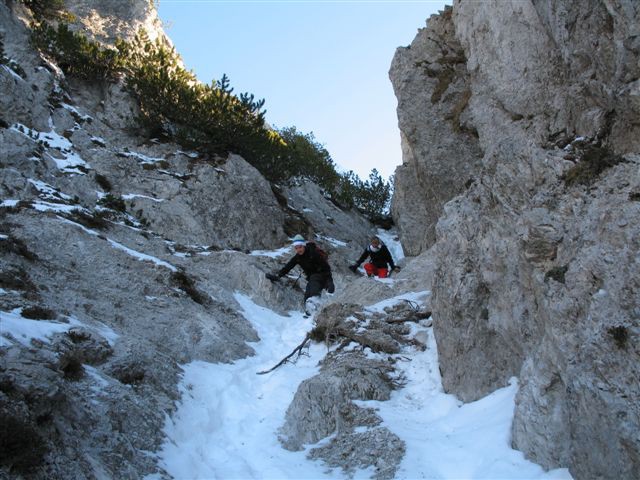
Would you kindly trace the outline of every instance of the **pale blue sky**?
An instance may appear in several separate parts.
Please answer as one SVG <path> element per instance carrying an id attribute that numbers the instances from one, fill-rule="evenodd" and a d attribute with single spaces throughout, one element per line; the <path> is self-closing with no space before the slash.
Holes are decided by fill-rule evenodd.
<path id="1" fill-rule="evenodd" d="M 374 166 L 387 178 L 402 161 L 399 131 L 397 127 L 396 102 L 388 72 L 396 47 L 409 45 L 428 17 L 452 2 L 441 0 L 402 1 L 312 0 L 225 1 L 215 0 L 158 0 L 158 10 L 167 32 L 188 69 L 193 70 L 201 81 L 208 83 L 226 73 L 236 93 L 248 92 L 266 100 L 267 122 L 278 128 L 294 126 L 304 133 L 313 132 L 317 140 L 324 145 L 340 168 L 354 171 L 365 180 Z"/>

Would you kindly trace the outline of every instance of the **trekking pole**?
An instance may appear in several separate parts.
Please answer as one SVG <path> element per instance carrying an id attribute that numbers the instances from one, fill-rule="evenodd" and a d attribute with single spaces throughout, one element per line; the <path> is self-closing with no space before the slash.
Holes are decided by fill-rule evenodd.
<path id="1" fill-rule="evenodd" d="M 291 288 L 296 288 L 297 286 L 297 284 L 302 274 L 302 272 L 300 272 L 298 276 L 294 282 L 293 287 Z"/>

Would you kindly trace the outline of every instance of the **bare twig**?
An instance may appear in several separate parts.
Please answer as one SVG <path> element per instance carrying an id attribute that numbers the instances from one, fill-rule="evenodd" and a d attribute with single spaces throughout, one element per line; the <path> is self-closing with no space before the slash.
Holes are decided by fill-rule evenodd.
<path id="1" fill-rule="evenodd" d="M 267 370 L 256 372 L 260 375 L 268 373 L 276 369 L 282 365 L 286 363 L 295 363 L 299 357 L 303 355 L 302 350 L 307 346 L 310 341 L 310 332 L 308 332 L 305 337 L 303 341 L 288 355 L 281 360 L 278 364 Z M 297 352 L 297 356 L 295 360 L 291 361 L 290 360 Z"/>
<path id="2" fill-rule="evenodd" d="M 408 322 L 414 322 L 418 323 L 421 319 L 416 317 L 411 317 L 407 318 L 403 318 L 389 319 L 385 320 L 386 323 L 391 324 L 396 324 Z"/>
<path id="3" fill-rule="evenodd" d="M 407 299 L 403 299 L 403 301 L 404 301 L 409 304 L 409 305 L 414 311 L 418 311 L 419 309 L 419 305 L 415 302 Z"/>
<path id="4" fill-rule="evenodd" d="M 385 322 L 391 324 L 409 322 L 414 322 L 418 323 L 422 320 L 427 319 L 431 316 L 431 312 L 427 311 L 428 312 L 417 312 L 417 314 L 409 316 L 405 318 L 401 318 L 389 319 L 385 320 Z"/>

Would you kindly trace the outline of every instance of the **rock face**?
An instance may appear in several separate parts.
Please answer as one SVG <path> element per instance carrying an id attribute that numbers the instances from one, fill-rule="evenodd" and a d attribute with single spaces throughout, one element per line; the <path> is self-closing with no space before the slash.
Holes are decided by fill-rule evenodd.
<path id="1" fill-rule="evenodd" d="M 450 8 L 440 16 L 432 16 L 429 20 L 429 28 L 422 28 L 410 46 L 397 49 L 390 70 L 390 76 L 398 102 L 398 121 L 401 133 L 403 164 L 395 171 L 395 191 L 393 196 L 391 212 L 401 234 L 406 254 L 414 256 L 425 250 L 435 242 L 435 225 L 442 212 L 443 205 L 457 194 L 461 193 L 479 167 L 482 154 L 475 129 L 468 122 L 468 103 L 471 93 L 469 76 L 465 68 L 466 60 L 465 53 L 455 37 Z"/>
<path id="2" fill-rule="evenodd" d="M 139 29 L 143 29 L 152 41 L 161 38 L 168 41 L 162 29 L 161 21 L 158 17 L 153 0 L 145 0 L 134 2 L 123 2 L 116 0 L 65 0 L 65 8 L 75 16 L 85 32 L 89 32 L 94 38 L 104 42 L 111 42 L 116 38 L 131 39 Z"/>
<path id="3" fill-rule="evenodd" d="M 372 225 L 356 214 L 340 211 L 311 186 L 299 187 L 313 193 L 313 208 L 323 219 L 314 217 L 294 188 L 286 205 L 259 172 L 236 154 L 209 160 L 181 150 L 178 145 L 137 136 L 131 126 L 139 108 L 122 83 L 85 83 L 64 76 L 58 67 L 32 49 L 29 42 L 28 11 L 22 2 L 0 2 L 0 34 L 4 55 L 0 69 L 0 311 L 2 327 L 0 346 L 0 478 L 142 478 L 149 474 L 168 478 L 152 454 L 162 443 L 165 420 L 175 409 L 182 364 L 196 360 L 225 363 L 254 354 L 249 342 L 260 340 L 250 324 L 238 312 L 235 291 L 249 292 L 255 302 L 283 311 L 299 307 L 301 292 L 273 286 L 263 274 L 282 266 L 283 261 L 261 254 L 260 250 L 276 250 L 288 244 L 291 211 L 295 210 L 310 237 L 330 251 L 332 264 L 346 266 L 373 232 Z M 137 27 L 159 28 L 152 2 L 68 2 L 68 7 L 96 38 L 111 42 L 115 35 L 130 35 Z M 345 282 L 340 266 L 333 274 L 338 290 Z M 48 334 L 20 334 L 20 328 Z"/>
<path id="4" fill-rule="evenodd" d="M 302 450 L 307 444 L 313 444 L 326 437 L 333 435 L 325 444 L 310 451 L 310 458 L 322 458 L 330 467 L 340 467 L 351 475 L 359 468 L 375 468 L 374 479 L 393 479 L 405 451 L 405 442 L 384 426 L 375 409 L 359 406 L 352 400 L 389 400 L 392 391 L 403 386 L 403 379 L 397 374 L 394 355 L 402 352 L 403 346 L 412 345 L 424 350 L 426 346 L 415 338 L 407 322 L 426 320 L 430 314 L 425 311 L 416 311 L 407 303 L 388 307 L 382 312 L 369 312 L 360 304 L 336 302 L 328 305 L 316 316 L 315 327 L 310 333 L 313 340 L 325 342 L 329 346 L 337 343 L 339 348 L 332 348 L 323 361 L 319 374 L 301 383 L 286 413 L 285 422 L 280 431 L 282 445 L 289 450 Z M 363 352 L 364 347 L 381 356 L 376 358 Z M 349 290 L 353 295 L 354 291 L 350 286 Z"/>
<path id="5" fill-rule="evenodd" d="M 640 409 L 636 400 L 640 394 L 640 239 L 640 51 L 638 47 L 640 12 L 637 2 L 592 1 L 587 3 L 522 1 L 516 2 L 455 2 L 453 8 L 429 20 L 428 29 L 420 31 L 410 49 L 399 49 L 392 67 L 392 79 L 423 76 L 423 64 L 402 62 L 417 45 L 426 45 L 436 36 L 444 40 L 438 51 L 459 51 L 464 60 L 455 76 L 469 90 L 460 123 L 469 133 L 468 150 L 461 151 L 456 135 L 433 136 L 423 118 L 448 126 L 451 120 L 438 102 L 428 105 L 426 99 L 459 94 L 455 80 L 441 93 L 438 81 L 425 79 L 413 102 L 430 108 L 421 111 L 403 97 L 411 84 L 394 81 L 399 98 L 399 118 L 405 141 L 405 160 L 396 178 L 394 209 L 404 242 L 411 244 L 424 237 L 437 216 L 432 307 L 444 387 L 466 401 L 474 400 L 507 383 L 514 374 L 521 379 L 513 427 L 513 445 L 547 468 L 565 466 L 578 478 L 635 478 L 640 470 Z M 453 164 L 469 166 L 463 178 L 459 172 L 449 178 L 463 182 L 471 177 L 466 190 L 458 188 L 440 213 L 430 201 L 409 209 L 399 208 L 418 187 L 416 181 Z M 419 219 L 423 225 L 412 230 L 402 227 Z M 439 157 L 415 156 L 416 152 L 439 152 Z M 441 163 L 435 168 L 425 158 Z M 408 149 L 406 139 L 416 143 Z M 431 242 L 423 241 L 421 251 Z"/>

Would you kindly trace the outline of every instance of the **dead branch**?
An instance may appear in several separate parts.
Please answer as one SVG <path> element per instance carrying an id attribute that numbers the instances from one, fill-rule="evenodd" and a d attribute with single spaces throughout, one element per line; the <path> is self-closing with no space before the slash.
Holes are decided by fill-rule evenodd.
<path id="1" fill-rule="evenodd" d="M 409 316 L 404 318 L 387 319 L 385 323 L 393 324 L 397 323 L 412 322 L 418 323 L 422 320 L 427 319 L 431 316 L 431 312 L 427 311 L 428 312 L 418 312 L 418 314 Z"/>
<path id="2" fill-rule="evenodd" d="M 416 302 L 406 299 L 402 299 L 407 303 L 408 303 L 411 308 L 415 311 L 417 311 L 419 310 L 419 306 Z"/>
<path id="3" fill-rule="evenodd" d="M 376 352 L 378 350 L 375 345 L 371 345 L 362 335 L 353 334 L 349 329 L 340 328 L 336 330 L 339 335 L 346 338 L 350 342 L 352 341 L 359 344 L 364 348 L 369 347 L 372 351 Z"/>
<path id="4" fill-rule="evenodd" d="M 404 318 L 388 319 L 384 321 L 389 324 L 398 324 L 408 322 L 413 322 L 417 323 L 422 319 L 415 317 L 410 317 L 408 318 Z"/>
<path id="5" fill-rule="evenodd" d="M 341 328 L 340 326 L 335 330 L 339 335 L 359 344 L 364 348 L 369 348 L 374 352 L 382 352 L 391 354 L 399 352 L 400 348 L 393 340 L 391 337 L 381 332 L 378 333 L 375 338 L 371 336 L 357 334 L 347 328 Z M 391 340 L 387 342 L 387 338 Z"/>
<path id="6" fill-rule="evenodd" d="M 302 351 L 307 345 L 310 341 L 311 332 L 308 332 L 303 340 L 290 354 L 285 357 L 277 364 L 271 368 L 263 371 L 257 372 L 258 375 L 266 374 L 276 369 L 282 365 L 286 363 L 295 363 L 300 356 L 303 355 Z M 297 352 L 297 356 L 294 361 L 290 361 L 291 357 L 293 357 Z"/>

